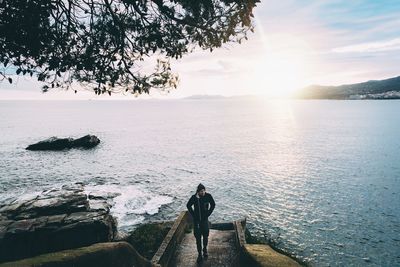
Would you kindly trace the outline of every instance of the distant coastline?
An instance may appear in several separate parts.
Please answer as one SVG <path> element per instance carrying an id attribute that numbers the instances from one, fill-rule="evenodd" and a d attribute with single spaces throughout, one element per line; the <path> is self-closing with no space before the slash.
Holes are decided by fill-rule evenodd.
<path id="1" fill-rule="evenodd" d="M 400 99 L 400 76 L 383 80 L 373 80 L 365 82 L 353 84 L 349 84 L 337 86 L 332 86 L 312 85 L 299 90 L 291 96 L 279 98 L 276 99 L 321 99 L 344 100 L 391 100 Z M 208 95 L 193 95 L 182 99 L 195 100 L 207 100 L 230 99 L 253 99 L 258 97 L 262 97 L 262 95 L 242 95 L 234 96 L 212 95 Z"/>
<path id="2" fill-rule="evenodd" d="M 232 96 L 214 95 L 208 95 L 204 94 L 206 95 L 194 95 L 182 98 L 180 99 L 187 100 L 211 100 L 228 99 L 253 99 L 259 97 L 259 95 L 236 95 Z"/>
<path id="3" fill-rule="evenodd" d="M 400 76 L 383 80 L 374 80 L 360 83 L 335 86 L 330 86 L 312 85 L 298 91 L 293 97 L 297 99 L 326 99 L 349 100 L 383 100 L 400 99 Z"/>

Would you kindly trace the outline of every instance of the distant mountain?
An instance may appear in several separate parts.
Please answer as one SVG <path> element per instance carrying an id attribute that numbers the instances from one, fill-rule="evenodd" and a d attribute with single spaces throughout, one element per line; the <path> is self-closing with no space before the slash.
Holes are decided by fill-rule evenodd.
<path id="1" fill-rule="evenodd" d="M 231 96 L 215 95 L 192 95 L 181 99 L 197 100 L 201 100 L 205 99 L 207 100 L 220 99 L 241 100 L 251 100 L 256 99 L 261 96 L 259 95 L 235 95 Z"/>
<path id="2" fill-rule="evenodd" d="M 226 97 L 219 95 L 193 95 L 191 96 L 186 97 L 183 99 L 197 99 L 195 100 L 202 99 L 221 99 Z"/>
<path id="3" fill-rule="evenodd" d="M 295 98 L 312 99 L 400 99 L 400 76 L 398 77 L 382 80 L 373 80 L 361 83 L 344 85 L 336 86 L 328 86 L 312 85 L 305 88 L 301 90 L 296 93 Z"/>

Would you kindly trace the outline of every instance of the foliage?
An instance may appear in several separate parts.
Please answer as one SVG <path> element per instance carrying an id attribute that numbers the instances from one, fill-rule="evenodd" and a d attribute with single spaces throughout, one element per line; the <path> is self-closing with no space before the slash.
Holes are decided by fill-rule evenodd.
<path id="1" fill-rule="evenodd" d="M 173 58 L 177 59 L 190 52 L 197 47 L 212 50 L 228 42 L 240 42 L 253 27 L 251 21 L 252 11 L 259 0 L 48 0 L 0 0 L 0 63 L 5 67 L 0 70 L 0 79 L 12 82 L 10 75 L 14 71 L 19 75 L 36 76 L 38 80 L 47 83 L 43 88 L 43 92 L 55 87 L 69 89 L 75 80 L 84 88 L 92 90 L 97 94 L 120 92 L 129 92 L 137 94 L 148 93 L 151 87 L 167 91 L 177 86 L 178 78 L 171 70 L 169 60 Z M 142 70 L 144 60 L 154 55 L 159 58 L 153 72 L 147 73 Z"/>
<path id="2" fill-rule="evenodd" d="M 154 255 L 157 251 L 163 240 L 171 228 L 171 223 L 166 222 L 164 223 L 152 223 L 140 225 L 129 237 L 127 241 L 144 257 L 150 260 Z"/>

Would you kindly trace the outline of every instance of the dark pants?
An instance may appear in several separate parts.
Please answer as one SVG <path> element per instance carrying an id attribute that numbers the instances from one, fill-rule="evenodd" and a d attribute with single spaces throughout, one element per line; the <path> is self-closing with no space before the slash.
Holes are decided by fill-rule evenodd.
<path id="1" fill-rule="evenodd" d="M 203 251 L 207 251 L 208 238 L 209 234 L 209 224 L 208 219 L 207 221 L 195 222 L 194 223 L 194 235 L 196 239 L 197 249 L 198 253 L 201 254 L 202 249 L 201 238 L 203 235 Z"/>

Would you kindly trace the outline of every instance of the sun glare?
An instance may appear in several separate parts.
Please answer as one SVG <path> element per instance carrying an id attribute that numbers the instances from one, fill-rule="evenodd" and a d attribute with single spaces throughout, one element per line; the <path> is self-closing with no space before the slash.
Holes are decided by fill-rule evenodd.
<path id="1" fill-rule="evenodd" d="M 250 82 L 254 90 L 259 94 L 272 98 L 283 98 L 290 97 L 295 91 L 308 85 L 311 71 L 311 63 L 309 60 L 310 51 L 312 51 L 310 44 L 301 38 L 287 33 L 279 34 L 272 34 L 265 29 L 263 24 L 258 20 L 257 14 L 255 18 L 258 36 L 261 42 L 258 50 L 259 56 L 255 62 L 253 62 Z"/>
<path id="2" fill-rule="evenodd" d="M 307 85 L 306 73 L 308 68 L 304 59 L 297 55 L 266 53 L 255 65 L 252 80 L 252 85 L 259 94 L 274 98 L 289 97 L 298 89 Z"/>

